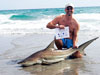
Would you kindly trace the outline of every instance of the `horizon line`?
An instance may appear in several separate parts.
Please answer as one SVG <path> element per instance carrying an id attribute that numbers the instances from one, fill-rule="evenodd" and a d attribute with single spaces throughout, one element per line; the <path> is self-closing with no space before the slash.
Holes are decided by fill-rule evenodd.
<path id="1" fill-rule="evenodd" d="M 0 10 L 0 11 L 13 10 L 23 10 L 36 9 L 52 9 L 61 8 L 65 8 L 63 7 L 56 7 L 52 8 L 48 7 L 49 8 L 24 8 L 12 9 L 3 9 L 5 10 L 1 9 Z M 91 7 L 100 7 L 100 6 L 77 6 L 74 8 L 78 8 Z"/>

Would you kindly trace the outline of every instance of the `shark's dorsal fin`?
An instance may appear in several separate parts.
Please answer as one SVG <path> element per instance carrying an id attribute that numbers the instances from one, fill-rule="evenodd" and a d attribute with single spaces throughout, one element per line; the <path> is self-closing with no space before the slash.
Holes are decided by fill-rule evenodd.
<path id="1" fill-rule="evenodd" d="M 44 49 L 46 50 L 50 48 L 54 48 L 54 46 L 55 40 L 54 40 Z"/>

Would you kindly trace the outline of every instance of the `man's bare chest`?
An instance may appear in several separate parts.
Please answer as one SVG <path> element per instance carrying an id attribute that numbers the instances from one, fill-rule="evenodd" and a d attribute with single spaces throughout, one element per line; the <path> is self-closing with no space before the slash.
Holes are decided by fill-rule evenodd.
<path id="1" fill-rule="evenodd" d="M 75 27 L 73 22 L 71 21 L 60 20 L 58 25 L 64 25 L 65 27 L 69 27 L 70 32 L 73 32 L 74 28 Z"/>
<path id="2" fill-rule="evenodd" d="M 71 25 L 73 23 L 71 21 L 61 20 L 59 20 L 59 25 L 66 25 L 64 26 L 68 25 Z"/>

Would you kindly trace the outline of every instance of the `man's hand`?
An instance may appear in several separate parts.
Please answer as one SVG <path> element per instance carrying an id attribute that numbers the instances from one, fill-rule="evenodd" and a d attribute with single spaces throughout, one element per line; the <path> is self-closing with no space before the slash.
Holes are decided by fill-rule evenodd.
<path id="1" fill-rule="evenodd" d="M 73 46 L 73 48 L 79 48 L 77 46 Z"/>
<path id="2" fill-rule="evenodd" d="M 58 28 L 63 29 L 66 27 L 63 25 L 59 25 Z"/>

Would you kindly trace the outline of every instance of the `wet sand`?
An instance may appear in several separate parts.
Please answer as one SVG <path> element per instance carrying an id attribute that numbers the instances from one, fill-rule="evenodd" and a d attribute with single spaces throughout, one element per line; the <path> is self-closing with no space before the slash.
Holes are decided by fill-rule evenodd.
<path id="1" fill-rule="evenodd" d="M 32 34 L 22 35 L 16 34 L 18 35 L 0 35 L 0 75 L 99 75 L 100 65 L 100 59 L 99 61 L 100 55 L 100 38 L 95 41 L 85 49 L 85 53 L 88 54 L 82 58 L 76 59 L 65 60 L 61 62 L 55 64 L 49 65 L 36 65 L 28 67 L 23 68 L 18 64 L 16 63 L 23 59 L 36 52 L 40 50 L 45 48 L 53 39 L 53 34 Z M 79 38 L 78 45 L 83 44 L 81 43 L 85 42 L 90 39 L 94 38 L 95 37 L 91 35 L 85 36 L 86 34 L 79 36 Z"/>

